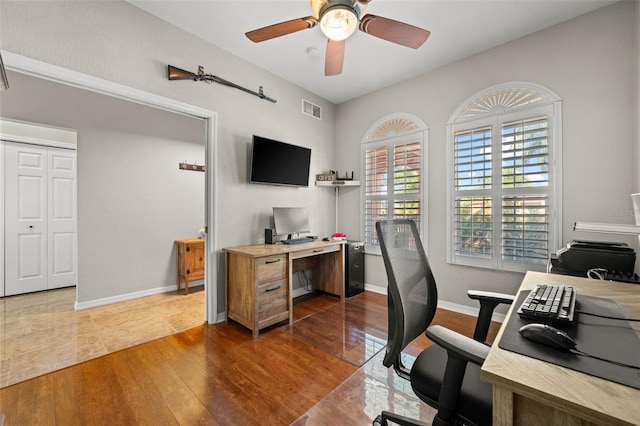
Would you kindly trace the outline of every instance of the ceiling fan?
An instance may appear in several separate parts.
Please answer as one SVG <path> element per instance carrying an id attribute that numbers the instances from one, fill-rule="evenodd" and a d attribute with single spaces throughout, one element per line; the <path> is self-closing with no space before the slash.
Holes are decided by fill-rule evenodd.
<path id="1" fill-rule="evenodd" d="M 430 35 L 429 31 L 401 22 L 392 19 L 364 13 L 371 0 L 310 0 L 313 15 L 271 25 L 251 31 L 245 34 L 250 40 L 256 43 L 268 40 L 303 30 L 313 28 L 319 24 L 321 29 L 328 39 L 325 58 L 325 76 L 332 76 L 341 74 L 344 60 L 345 40 L 352 35 L 356 28 L 363 32 L 400 45 L 416 49 L 420 47 Z"/>

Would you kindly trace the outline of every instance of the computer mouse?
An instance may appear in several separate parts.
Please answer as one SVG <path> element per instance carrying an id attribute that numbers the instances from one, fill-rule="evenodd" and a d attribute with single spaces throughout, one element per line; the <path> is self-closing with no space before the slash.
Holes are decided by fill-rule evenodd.
<path id="1" fill-rule="evenodd" d="M 548 325 L 539 323 L 531 323 L 521 327 L 518 332 L 527 339 L 556 349 L 567 351 L 576 348 L 576 342 L 565 332 Z"/>

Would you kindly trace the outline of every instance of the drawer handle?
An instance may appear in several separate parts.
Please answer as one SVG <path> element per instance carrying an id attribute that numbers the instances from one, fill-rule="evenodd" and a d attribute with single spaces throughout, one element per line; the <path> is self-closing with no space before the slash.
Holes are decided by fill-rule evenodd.
<path id="1" fill-rule="evenodd" d="M 354 266 L 355 268 L 359 268 L 360 266 L 360 264 L 359 263 L 355 263 Z"/>
<path id="2" fill-rule="evenodd" d="M 278 285 L 278 286 L 271 288 L 266 289 L 265 292 L 269 292 L 279 290 L 281 287 L 281 285 Z"/>
<path id="3" fill-rule="evenodd" d="M 269 264 L 276 263 L 281 261 L 280 257 L 279 259 L 273 260 L 269 260 L 265 261 L 265 264 Z"/>
<path id="4" fill-rule="evenodd" d="M 316 253 L 324 251 L 324 249 L 322 248 L 318 248 L 320 249 L 314 249 L 313 252 Z"/>

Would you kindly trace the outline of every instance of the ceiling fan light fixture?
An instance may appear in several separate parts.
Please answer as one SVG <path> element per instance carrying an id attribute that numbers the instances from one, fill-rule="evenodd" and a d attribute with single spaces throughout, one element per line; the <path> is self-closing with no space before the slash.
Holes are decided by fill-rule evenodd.
<path id="1" fill-rule="evenodd" d="M 353 6 L 339 4 L 330 7 L 323 11 L 322 12 L 320 20 L 320 27 L 323 33 L 330 39 L 336 41 L 344 40 L 353 34 L 358 25 L 358 15 Z"/>

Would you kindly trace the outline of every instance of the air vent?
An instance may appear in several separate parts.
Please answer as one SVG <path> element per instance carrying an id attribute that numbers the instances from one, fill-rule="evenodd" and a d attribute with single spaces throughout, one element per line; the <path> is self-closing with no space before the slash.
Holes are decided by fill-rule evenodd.
<path id="1" fill-rule="evenodd" d="M 314 104 L 308 101 L 303 99 L 302 102 L 302 111 L 306 114 L 314 117 L 318 119 L 321 119 L 321 107 Z"/>

